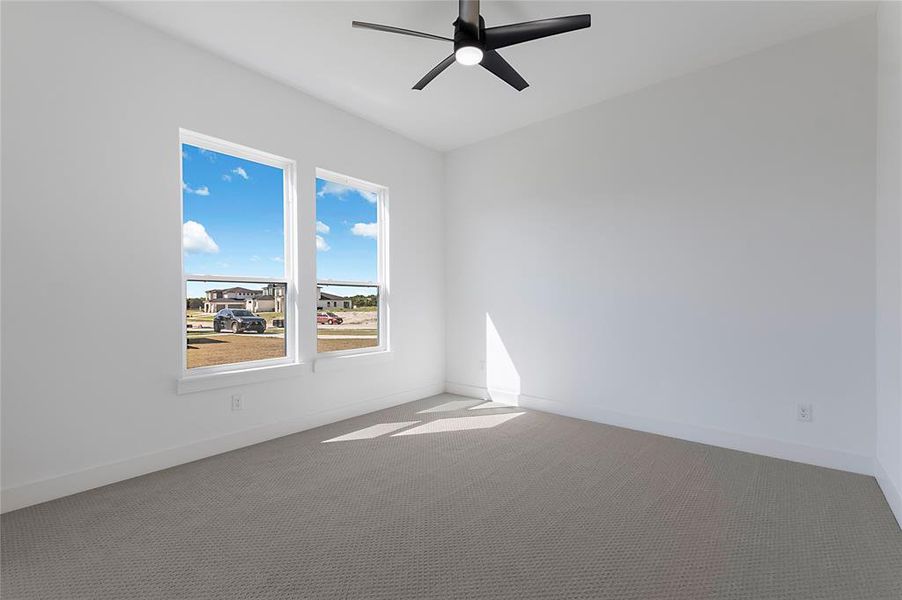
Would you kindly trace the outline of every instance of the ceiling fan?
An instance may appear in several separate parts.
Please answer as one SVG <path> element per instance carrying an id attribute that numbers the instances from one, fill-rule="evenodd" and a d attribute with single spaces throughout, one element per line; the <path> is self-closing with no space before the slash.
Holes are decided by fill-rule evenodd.
<path id="1" fill-rule="evenodd" d="M 529 85 L 511 65 L 498 53 L 498 49 L 541 38 L 590 27 L 591 19 L 589 14 L 559 17 L 486 28 L 483 17 L 479 13 L 479 0 L 459 0 L 459 16 L 454 22 L 454 38 L 450 38 L 391 26 L 357 21 L 352 22 L 352 27 L 369 29 L 442 41 L 453 42 L 454 52 L 443 60 L 413 86 L 414 90 L 421 90 L 437 76 L 454 62 L 470 66 L 479 64 L 520 92 Z"/>

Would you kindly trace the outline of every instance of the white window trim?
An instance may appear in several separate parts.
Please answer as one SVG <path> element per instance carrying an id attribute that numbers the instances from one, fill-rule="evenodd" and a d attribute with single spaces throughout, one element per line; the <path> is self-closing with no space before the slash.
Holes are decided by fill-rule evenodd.
<path id="1" fill-rule="evenodd" d="M 232 385 L 242 379 L 258 380 L 260 374 L 271 376 L 274 367 L 295 367 L 301 364 L 298 347 L 299 325 L 298 292 L 297 288 L 298 272 L 296 161 L 217 138 L 180 128 L 179 133 L 179 213 L 181 284 L 179 315 L 181 326 L 180 375 L 178 389 L 180 393 L 210 389 Z M 184 143 L 278 168 L 283 169 L 284 278 L 275 278 L 244 276 L 228 276 L 192 273 L 185 273 L 182 229 L 184 221 L 184 203 L 181 183 L 184 179 L 182 168 L 182 147 Z M 243 362 L 188 369 L 186 341 L 187 324 L 186 305 L 187 301 L 186 284 L 188 280 L 259 283 L 282 283 L 286 284 L 284 316 L 286 321 L 285 336 L 286 356 L 282 358 Z M 241 373 L 246 373 L 248 377 L 235 377 Z"/>
<path id="2" fill-rule="evenodd" d="M 390 328 L 389 259 L 389 192 L 386 186 L 358 179 L 325 169 L 316 168 L 316 178 L 375 193 L 377 198 L 377 219 L 378 227 L 377 250 L 377 281 L 328 280 L 315 278 L 314 294 L 318 294 L 318 286 L 341 285 L 377 288 L 378 297 L 377 316 L 379 345 L 373 347 L 321 353 L 315 352 L 315 371 L 332 370 L 328 365 L 332 359 L 338 359 L 333 363 L 335 366 L 347 364 L 347 359 L 358 357 L 373 357 L 373 355 L 390 355 L 391 351 Z"/>

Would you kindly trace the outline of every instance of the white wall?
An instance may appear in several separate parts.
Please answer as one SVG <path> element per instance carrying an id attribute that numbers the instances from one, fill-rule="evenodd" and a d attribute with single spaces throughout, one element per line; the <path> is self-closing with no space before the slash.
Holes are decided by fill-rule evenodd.
<path id="1" fill-rule="evenodd" d="M 444 366 L 441 222 L 442 157 L 396 135 L 157 32 L 94 4 L 2 3 L 3 170 L 2 191 L 2 481 L 4 510 L 393 404 L 442 391 Z M 183 333 L 176 318 L 180 284 L 180 202 L 178 128 L 183 127 L 298 160 L 304 274 L 314 272 L 314 169 L 319 166 L 391 187 L 393 361 L 372 366 L 357 366 L 242 387 L 246 410 L 230 412 L 230 389 L 179 396 L 175 392 Z M 314 284 L 304 280 L 302 314 L 314 314 Z M 133 297 L 141 298 L 147 309 L 134 312 Z M 104 323 L 96 328 L 80 324 L 87 318 Z"/>
<path id="2" fill-rule="evenodd" d="M 877 112 L 877 203 L 876 207 L 877 277 L 877 318 L 876 325 L 877 405 L 876 474 L 888 500 L 893 507 L 898 520 L 902 525 L 902 113 L 902 6 L 899 2 L 884 2 L 879 5 L 877 16 L 878 50 Z"/>
<path id="3" fill-rule="evenodd" d="M 450 390 L 479 393 L 488 379 L 499 393 L 526 406 L 856 471 L 871 472 L 875 433 L 874 387 L 875 65 L 874 21 L 870 18 L 768 49 L 450 153 L 446 161 L 446 243 L 447 377 Z M 795 420 L 797 402 L 814 404 L 814 421 L 806 424 Z"/>
<path id="4" fill-rule="evenodd" d="M 876 443 L 884 484 L 900 488 L 902 412 L 899 406 L 900 284 L 899 125 L 898 5 L 881 7 L 879 111 L 874 78 L 874 22 L 866 20 L 756 53 L 473 146 L 442 156 L 357 118 L 98 7 L 84 4 L 6 4 L 2 5 L 3 166 L 2 195 L 2 497 L 5 510 L 437 392 L 445 378 L 451 390 L 479 393 L 490 384 L 496 397 L 557 412 L 852 470 L 869 471 Z M 177 396 L 175 388 L 182 331 L 168 316 L 135 331 L 136 342 L 126 345 L 112 331 L 70 327 L 73 306 L 59 304 L 60 290 L 85 289 L 84 308 L 107 322 L 133 322 L 129 296 L 180 294 L 177 127 L 188 128 L 296 159 L 310 186 L 301 188 L 302 243 L 313 246 L 313 168 L 322 167 L 391 186 L 393 361 L 243 386 L 247 410 L 229 411 L 230 389 Z M 814 403 L 813 423 L 795 421 L 797 402 Z M 312 250 L 301 269 L 313 270 Z"/>

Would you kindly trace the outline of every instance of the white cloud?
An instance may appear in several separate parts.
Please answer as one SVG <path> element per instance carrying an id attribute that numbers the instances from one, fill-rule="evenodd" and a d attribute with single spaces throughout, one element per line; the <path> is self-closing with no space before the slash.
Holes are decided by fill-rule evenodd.
<path id="1" fill-rule="evenodd" d="M 347 187 L 340 184 L 329 181 L 326 181 L 323 187 L 316 195 L 323 196 L 328 194 L 340 196 L 348 192 L 351 189 Z"/>
<path id="2" fill-rule="evenodd" d="M 327 234 L 330 232 L 330 228 L 328 225 L 321 221 L 317 221 L 316 224 L 316 230 L 318 233 Z"/>
<path id="3" fill-rule="evenodd" d="M 187 184 L 183 180 L 182 185 L 182 189 L 186 192 L 190 194 L 194 194 L 202 196 L 209 196 L 210 192 L 207 186 L 202 186 L 198 188 L 192 188 Z"/>
<path id="4" fill-rule="evenodd" d="M 330 181 L 327 181 L 317 195 L 321 197 L 327 195 L 327 194 L 342 197 L 351 193 L 356 193 L 366 200 L 371 203 L 376 203 L 377 199 L 377 195 L 373 192 L 367 191 L 352 187 Z"/>
<path id="5" fill-rule="evenodd" d="M 284 260 L 282 257 L 278 256 L 274 257 L 273 256 L 271 260 L 272 260 L 275 262 L 284 262 Z"/>
<path id="6" fill-rule="evenodd" d="M 374 239 L 378 237 L 378 223 L 355 223 L 351 229 L 351 233 L 357 236 L 374 238 Z"/>
<path id="7" fill-rule="evenodd" d="M 250 178 L 249 177 L 246 171 L 241 167 L 237 167 L 231 171 L 233 173 L 241 177 L 246 180 Z"/>
<path id="8" fill-rule="evenodd" d="M 225 174 L 222 175 L 222 180 L 228 182 L 230 182 L 232 179 L 231 175 Z"/>
<path id="9" fill-rule="evenodd" d="M 324 251 L 322 252 L 329 251 L 330 247 L 322 236 L 316 234 L 316 245 L 317 251 Z"/>
<path id="10" fill-rule="evenodd" d="M 251 262 L 260 262 L 261 258 L 257 255 L 252 255 L 250 259 Z"/>
<path id="11" fill-rule="evenodd" d="M 184 223 L 183 228 L 183 245 L 185 252 L 192 253 L 215 253 L 219 252 L 219 247 L 202 224 L 189 220 Z"/>

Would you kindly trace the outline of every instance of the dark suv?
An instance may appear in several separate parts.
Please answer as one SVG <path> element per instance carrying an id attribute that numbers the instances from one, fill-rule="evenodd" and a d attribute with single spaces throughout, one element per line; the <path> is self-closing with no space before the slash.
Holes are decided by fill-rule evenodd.
<path id="1" fill-rule="evenodd" d="M 237 334 L 246 331 L 255 331 L 262 334 L 266 328 L 266 320 L 257 316 L 249 310 L 243 309 L 223 309 L 214 316 L 213 323 L 213 328 L 215 332 L 219 332 L 225 329 Z"/>

